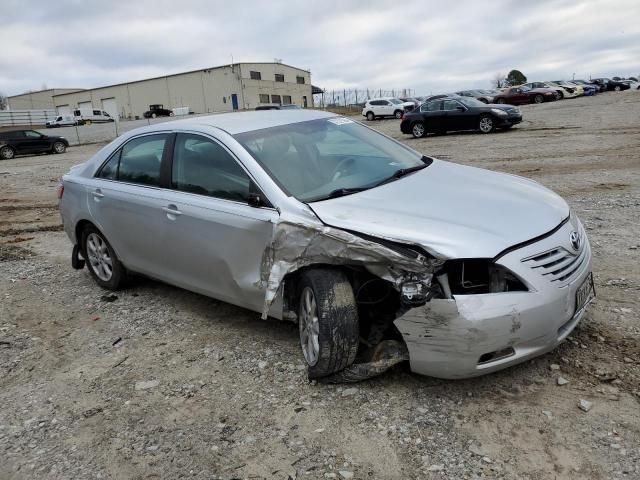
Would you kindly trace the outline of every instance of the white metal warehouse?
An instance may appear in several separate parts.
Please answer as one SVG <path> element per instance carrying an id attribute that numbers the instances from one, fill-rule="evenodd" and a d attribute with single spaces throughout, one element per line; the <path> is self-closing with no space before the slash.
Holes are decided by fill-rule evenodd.
<path id="1" fill-rule="evenodd" d="M 312 89 L 309 71 L 279 63 L 235 63 L 233 64 L 113 85 L 69 93 L 58 94 L 53 96 L 55 106 L 59 114 L 67 114 L 77 107 L 84 110 L 95 109 L 103 109 L 115 118 L 128 119 L 141 118 L 150 105 L 161 104 L 167 109 L 187 106 L 192 113 L 226 112 L 244 109 L 253 109 L 257 106 L 277 104 L 295 104 L 303 107 L 312 106 Z"/>

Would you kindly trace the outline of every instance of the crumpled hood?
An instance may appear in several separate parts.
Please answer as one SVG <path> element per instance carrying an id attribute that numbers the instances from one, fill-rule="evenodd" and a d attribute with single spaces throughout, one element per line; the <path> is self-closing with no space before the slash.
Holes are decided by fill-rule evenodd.
<path id="1" fill-rule="evenodd" d="M 427 168 L 387 184 L 355 194 L 309 204 L 319 218 L 328 225 L 381 238 L 423 246 L 429 252 L 440 258 L 491 258 L 507 248 L 551 231 L 569 215 L 569 207 L 561 197 L 537 183 L 517 176 L 436 160 Z"/>

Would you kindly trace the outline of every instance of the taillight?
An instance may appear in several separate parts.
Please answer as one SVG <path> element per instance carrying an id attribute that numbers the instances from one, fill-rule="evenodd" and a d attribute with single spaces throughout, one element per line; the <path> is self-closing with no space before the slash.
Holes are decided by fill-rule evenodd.
<path id="1" fill-rule="evenodd" d="M 59 183 L 56 189 L 57 198 L 60 200 L 61 199 L 62 199 L 64 191 L 64 185 L 61 181 L 61 183 Z"/>

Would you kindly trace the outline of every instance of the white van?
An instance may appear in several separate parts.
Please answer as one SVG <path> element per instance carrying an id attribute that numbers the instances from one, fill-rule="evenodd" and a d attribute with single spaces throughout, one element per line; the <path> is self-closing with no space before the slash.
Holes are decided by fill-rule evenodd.
<path id="1" fill-rule="evenodd" d="M 74 112 L 74 118 L 81 124 L 101 123 L 110 122 L 114 122 L 115 120 L 109 113 L 103 110 L 97 109 L 85 110 L 75 109 Z"/>
<path id="2" fill-rule="evenodd" d="M 65 126 L 71 126 L 79 124 L 77 119 L 71 115 L 59 115 L 53 120 L 46 122 L 46 128 L 53 128 Z"/>

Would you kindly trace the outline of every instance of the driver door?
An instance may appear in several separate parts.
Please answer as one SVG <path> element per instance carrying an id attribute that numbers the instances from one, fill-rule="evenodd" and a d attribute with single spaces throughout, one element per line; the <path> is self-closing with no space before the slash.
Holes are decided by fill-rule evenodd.
<path id="1" fill-rule="evenodd" d="M 35 131 L 29 130 L 24 132 L 24 139 L 21 140 L 22 148 L 22 152 L 41 152 L 47 150 L 50 146 L 47 137 Z"/>

